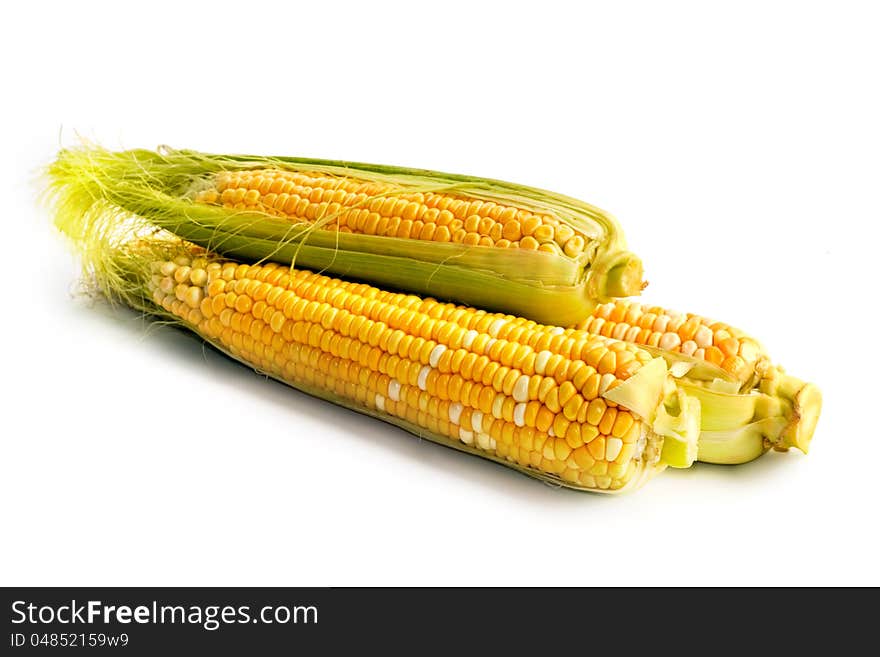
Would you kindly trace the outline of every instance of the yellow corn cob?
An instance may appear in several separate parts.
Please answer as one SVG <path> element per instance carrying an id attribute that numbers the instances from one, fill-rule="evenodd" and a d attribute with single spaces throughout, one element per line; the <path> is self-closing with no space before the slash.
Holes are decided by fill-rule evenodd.
<path id="1" fill-rule="evenodd" d="M 784 408 L 778 413 L 791 419 L 784 427 L 757 416 L 751 426 L 756 439 L 746 451 L 756 456 L 771 447 L 782 451 L 794 446 L 806 453 L 817 423 L 821 408 L 821 393 L 817 387 L 787 374 L 773 363 L 759 342 L 742 331 L 727 324 L 696 315 L 624 300 L 618 300 L 597 307 L 590 316 L 575 327 L 592 333 L 638 345 L 656 355 L 664 357 L 672 368 L 684 365 L 688 370 L 679 383 L 690 393 L 700 398 L 706 410 L 724 407 L 729 412 L 732 405 L 724 405 L 723 399 L 745 401 L 740 411 L 741 417 L 753 411 L 764 412 L 759 406 L 769 404 Z M 703 412 L 699 460 L 714 462 L 731 462 L 732 451 L 726 447 L 719 451 L 712 451 L 717 442 L 727 439 L 729 435 L 712 433 L 720 428 L 718 418 Z M 730 418 L 722 417 L 720 425 L 728 424 Z M 739 463 L 743 453 L 738 453 L 734 458 Z M 730 392 L 745 393 L 734 397 Z"/>
<path id="2" fill-rule="evenodd" d="M 587 242 L 585 236 L 547 213 L 527 211 L 509 203 L 486 202 L 451 193 L 408 193 L 405 187 L 385 182 L 372 182 L 314 171 L 287 171 L 280 169 L 259 169 L 236 172 L 222 172 L 204 181 L 194 195 L 195 202 L 220 205 L 231 210 L 257 211 L 297 221 L 316 222 L 326 218 L 323 229 L 370 235 L 503 248 L 523 248 L 576 258 L 582 255 Z"/>
<path id="3" fill-rule="evenodd" d="M 586 360 L 573 360 L 557 353 L 562 342 L 545 327 L 516 331 L 523 326 L 470 309 L 445 308 L 433 300 L 394 294 L 285 267 L 197 261 L 193 270 L 185 258 L 158 264 L 167 274 L 152 289 L 154 301 L 233 355 L 274 377 L 293 383 L 302 382 L 412 424 L 445 438 L 582 487 L 615 490 L 622 488 L 639 473 L 643 449 L 649 449 L 648 460 L 659 454 L 654 443 L 648 448 L 644 424 L 629 411 L 605 401 L 600 394 L 624 381 L 651 358 L 623 342 L 608 346 L 604 340 L 584 339 L 573 344 Z M 170 281 L 178 281 L 170 292 L 164 292 Z"/>
<path id="4" fill-rule="evenodd" d="M 643 287 L 641 261 L 626 250 L 621 229 L 614 218 L 593 206 L 561 195 L 501 181 L 397 167 L 296 158 L 209 155 L 184 151 L 129 151 L 114 153 L 96 147 L 62 151 L 49 171 L 61 220 L 79 221 L 78 217 L 132 213 L 218 254 L 249 261 L 267 260 L 358 278 L 381 286 L 423 294 L 559 325 L 571 325 L 587 316 L 601 301 L 638 294 Z"/>

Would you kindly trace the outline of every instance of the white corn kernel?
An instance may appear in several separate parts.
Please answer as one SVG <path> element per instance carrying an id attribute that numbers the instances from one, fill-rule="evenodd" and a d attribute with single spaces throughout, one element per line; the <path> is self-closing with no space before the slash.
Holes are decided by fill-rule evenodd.
<path id="1" fill-rule="evenodd" d="M 428 366 L 423 366 L 418 375 L 417 384 L 420 390 L 425 391 L 427 390 L 427 378 L 432 370 L 432 368 Z"/>
<path id="2" fill-rule="evenodd" d="M 391 379 L 388 386 L 388 397 L 392 399 L 393 401 L 398 402 L 400 401 L 401 383 L 395 379 Z"/>
<path id="3" fill-rule="evenodd" d="M 537 354 L 534 367 L 536 373 L 542 375 L 543 375 L 547 364 L 553 353 L 547 350 L 542 350 Z"/>
<path id="4" fill-rule="evenodd" d="M 454 402 L 450 404 L 448 413 L 449 421 L 454 424 L 458 424 L 463 410 L 463 405 L 458 402 Z"/>
<path id="5" fill-rule="evenodd" d="M 727 338 L 731 337 L 730 333 L 726 330 L 720 329 L 715 333 L 713 341 L 715 345 L 720 345 L 722 341 L 727 339 Z"/>
<path id="6" fill-rule="evenodd" d="M 436 368 L 443 353 L 447 350 L 446 346 L 442 344 L 437 344 L 431 352 L 429 359 L 429 363 L 432 368 Z"/>
<path id="7" fill-rule="evenodd" d="M 623 446 L 623 442 L 620 438 L 611 437 L 606 440 L 605 456 L 605 460 L 610 462 L 617 458 Z"/>
<path id="8" fill-rule="evenodd" d="M 512 392 L 513 399 L 517 402 L 526 402 L 529 398 L 529 391 L 530 377 L 527 375 L 522 375 L 517 379 Z"/>
<path id="9" fill-rule="evenodd" d="M 473 411 L 471 418 L 472 431 L 478 432 L 482 431 L 483 413 L 479 411 Z"/>
<path id="10" fill-rule="evenodd" d="M 660 339 L 658 345 L 661 349 L 669 351 L 676 349 L 681 343 L 680 336 L 676 333 L 670 331 L 663 334 Z"/>
<path id="11" fill-rule="evenodd" d="M 527 405 L 526 403 L 518 403 L 514 408 L 513 419 L 516 426 L 521 427 L 525 426 L 524 416 Z"/>
<path id="12" fill-rule="evenodd" d="M 706 326 L 701 326 L 696 332 L 693 339 L 699 348 L 704 348 L 712 345 L 713 335 L 711 330 Z"/>
<path id="13" fill-rule="evenodd" d="M 497 338 L 499 332 L 504 326 L 508 321 L 500 318 L 492 322 L 487 331 L 493 338 Z"/>
<path id="14" fill-rule="evenodd" d="M 658 315 L 653 324 L 653 330 L 661 333 L 666 331 L 670 320 L 667 315 Z"/>
<path id="15" fill-rule="evenodd" d="M 488 434 L 481 432 L 476 434 L 476 442 L 478 446 L 482 449 L 487 450 L 491 448 L 491 443 L 492 439 Z"/>

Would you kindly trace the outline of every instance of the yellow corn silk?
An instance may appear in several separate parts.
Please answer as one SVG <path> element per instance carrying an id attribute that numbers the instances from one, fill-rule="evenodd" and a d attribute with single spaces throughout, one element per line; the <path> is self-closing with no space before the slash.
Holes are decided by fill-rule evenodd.
<path id="1" fill-rule="evenodd" d="M 740 329 L 693 313 L 682 313 L 659 306 L 652 306 L 628 300 L 617 300 L 599 306 L 584 320 L 575 326 L 581 330 L 638 345 L 650 352 L 667 360 L 670 367 L 679 369 L 683 374 L 679 384 L 703 401 L 705 409 L 724 412 L 713 419 L 711 412 L 703 414 L 700 459 L 713 462 L 741 462 L 747 454 L 756 457 L 771 447 L 780 451 L 795 447 L 806 453 L 815 430 L 821 409 L 821 393 L 816 386 L 789 375 L 772 361 L 760 343 Z M 740 450 L 732 453 L 727 443 L 720 452 L 714 449 L 730 437 L 723 430 L 729 428 L 733 414 L 743 420 L 751 413 L 748 429 L 737 429 L 741 438 L 746 432 L 752 435 L 751 441 L 741 441 Z"/>
<path id="2" fill-rule="evenodd" d="M 96 147 L 63 150 L 48 170 L 58 212 L 73 221 L 72 216 L 132 213 L 218 254 L 247 261 L 268 260 L 356 278 L 390 289 L 397 289 L 533 319 L 547 324 L 570 325 L 584 319 L 600 302 L 640 293 L 643 286 L 641 261 L 627 250 L 621 228 L 611 215 L 586 203 L 558 194 L 502 181 L 400 167 L 302 158 L 216 155 L 166 149 L 159 152 L 140 150 L 113 152 Z"/>

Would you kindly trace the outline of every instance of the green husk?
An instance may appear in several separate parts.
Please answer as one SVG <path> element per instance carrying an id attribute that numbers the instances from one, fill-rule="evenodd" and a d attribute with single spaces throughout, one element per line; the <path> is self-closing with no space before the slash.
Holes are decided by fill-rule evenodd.
<path id="1" fill-rule="evenodd" d="M 625 249 L 621 228 L 613 217 L 590 205 L 562 195 L 502 181 L 400 167 L 304 158 L 214 155 L 166 149 L 113 152 L 96 146 L 63 150 L 48 171 L 51 195 L 55 198 L 56 221 L 61 224 L 77 221 L 76 215 L 95 216 L 123 211 L 143 217 L 156 225 L 221 255 L 253 261 L 273 260 L 283 264 L 361 279 L 386 288 L 397 289 L 533 319 L 542 323 L 569 326 L 586 317 L 596 305 L 613 297 L 638 294 L 643 286 L 641 261 Z M 353 234 L 319 229 L 331 216 L 313 224 L 295 223 L 262 213 L 234 211 L 191 201 L 191 194 L 206 177 L 220 172 L 266 167 L 314 171 L 392 183 L 409 192 L 444 191 L 550 213 L 586 237 L 587 247 L 579 259 L 522 249 L 505 249 Z"/>
<path id="2" fill-rule="evenodd" d="M 702 410 L 698 460 L 713 463 L 742 463 L 756 458 L 772 447 L 782 452 L 794 446 L 806 454 L 821 408 L 821 396 L 814 385 L 801 383 L 795 396 L 774 393 L 770 394 L 754 390 L 742 393 L 731 393 L 714 390 L 702 385 L 680 381 L 679 385 L 692 397 L 699 400 Z"/>
<path id="3" fill-rule="evenodd" d="M 794 447 L 806 454 L 817 424 L 822 404 L 821 393 L 816 386 L 784 373 L 781 368 L 771 365 L 766 359 L 759 362 L 755 371 L 744 380 L 740 380 L 730 373 L 711 363 L 682 354 L 666 351 L 656 347 L 643 347 L 646 351 L 664 360 L 690 398 L 698 399 L 702 407 L 700 445 L 697 459 L 704 462 L 732 464 L 750 461 L 770 449 L 784 451 Z"/>
<path id="4" fill-rule="evenodd" d="M 644 366 L 625 382 L 605 392 L 602 397 L 632 411 L 643 419 L 657 435 L 663 436 L 662 461 L 671 467 L 682 468 L 690 467 L 697 458 L 697 445 L 700 432 L 700 420 L 701 414 L 700 401 L 672 387 L 666 363 L 662 358 L 656 358 Z"/>

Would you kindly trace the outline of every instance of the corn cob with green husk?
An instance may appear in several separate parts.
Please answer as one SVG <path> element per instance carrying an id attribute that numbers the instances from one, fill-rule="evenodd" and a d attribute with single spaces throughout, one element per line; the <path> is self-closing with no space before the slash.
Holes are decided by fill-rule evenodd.
<path id="1" fill-rule="evenodd" d="M 598 306 L 590 316 L 575 327 L 591 333 L 636 344 L 667 361 L 670 367 L 682 371 L 679 385 L 702 401 L 706 409 L 724 409 L 724 415 L 703 414 L 699 460 L 720 463 L 740 462 L 754 458 L 771 448 L 783 451 L 793 446 L 807 453 L 821 409 L 821 393 L 817 387 L 787 374 L 772 362 L 759 342 L 735 327 L 694 314 L 687 314 L 625 300 L 619 300 Z"/>
<path id="2" fill-rule="evenodd" d="M 561 195 L 501 181 L 398 167 L 298 158 L 212 155 L 175 150 L 111 152 L 94 146 L 62 151 L 48 173 L 55 189 L 62 192 L 68 206 L 59 209 L 72 215 L 134 213 L 188 240 L 225 256 L 252 261 L 268 260 L 356 278 L 382 286 L 427 295 L 559 325 L 571 325 L 585 318 L 601 301 L 638 294 L 643 286 L 641 261 L 626 250 L 621 230 L 614 218 L 593 206 Z"/>

